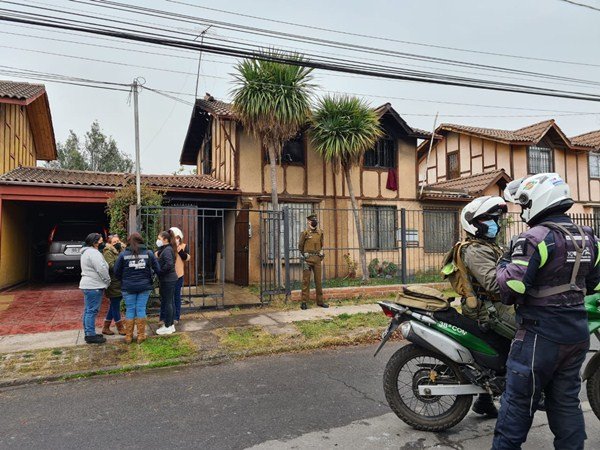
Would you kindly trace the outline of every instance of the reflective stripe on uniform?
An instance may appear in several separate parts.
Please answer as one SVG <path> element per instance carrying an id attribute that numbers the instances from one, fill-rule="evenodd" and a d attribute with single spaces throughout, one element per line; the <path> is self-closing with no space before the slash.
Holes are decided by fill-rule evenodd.
<path id="1" fill-rule="evenodd" d="M 517 260 L 512 260 L 513 265 L 514 264 L 523 266 L 528 267 L 529 263 L 527 261 Z"/>
<path id="2" fill-rule="evenodd" d="M 548 249 L 546 244 L 544 240 L 538 244 L 538 249 L 540 256 L 540 263 L 539 268 L 542 268 L 546 263 L 548 259 Z"/>
<path id="3" fill-rule="evenodd" d="M 594 291 L 600 291 L 600 283 L 598 283 L 598 284 L 594 289 Z"/>
<path id="4" fill-rule="evenodd" d="M 526 290 L 525 284 L 521 281 L 515 280 L 511 280 L 507 281 L 507 286 L 512 290 L 520 294 L 524 294 Z"/>
<path id="5" fill-rule="evenodd" d="M 596 260 L 594 266 L 595 268 L 600 262 L 600 242 L 597 241 L 596 243 L 597 249 L 597 255 Z"/>

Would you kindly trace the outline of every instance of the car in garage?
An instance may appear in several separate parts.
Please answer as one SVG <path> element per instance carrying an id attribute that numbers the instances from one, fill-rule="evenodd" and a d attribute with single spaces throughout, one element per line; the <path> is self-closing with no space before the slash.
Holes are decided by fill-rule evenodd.
<path id="1" fill-rule="evenodd" d="M 107 236 L 107 230 L 100 224 L 89 222 L 81 222 L 62 222 L 54 225 L 49 233 L 48 242 L 48 249 L 46 253 L 44 275 L 44 282 L 50 282 L 66 276 L 79 276 L 81 272 L 80 259 L 82 246 L 87 235 L 94 232 L 101 234 L 105 240 Z"/>

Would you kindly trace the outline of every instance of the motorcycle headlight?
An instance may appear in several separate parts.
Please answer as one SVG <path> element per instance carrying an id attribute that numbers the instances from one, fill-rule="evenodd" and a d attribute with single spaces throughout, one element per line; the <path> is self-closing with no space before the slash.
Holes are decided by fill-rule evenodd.
<path id="1" fill-rule="evenodd" d="M 410 334 L 412 328 L 411 323 L 407 321 L 408 322 L 403 322 L 400 326 L 400 330 L 402 335 L 404 338 L 408 338 Z"/>

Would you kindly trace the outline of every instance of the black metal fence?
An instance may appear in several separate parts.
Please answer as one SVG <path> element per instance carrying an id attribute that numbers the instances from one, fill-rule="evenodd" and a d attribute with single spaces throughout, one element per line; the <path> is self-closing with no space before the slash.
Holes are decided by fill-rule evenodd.
<path id="1" fill-rule="evenodd" d="M 183 231 L 191 258 L 186 264 L 184 288 L 183 293 L 188 307 L 220 307 L 231 305 L 267 302 L 279 295 L 289 295 L 291 291 L 301 288 L 302 274 L 302 261 L 298 245 L 301 232 L 307 227 L 307 216 L 313 213 L 318 216 L 319 226 L 324 233 L 323 287 L 343 287 L 361 284 L 362 272 L 359 241 L 354 211 L 350 209 L 317 208 L 315 204 L 284 204 L 279 211 L 269 210 L 201 208 L 193 206 L 183 206 L 143 209 L 138 213 L 138 226 L 148 242 L 154 242 L 159 231 L 175 226 Z M 460 211 L 456 209 L 438 209 L 411 210 L 390 206 L 364 205 L 359 212 L 360 228 L 366 255 L 366 268 L 371 284 L 398 284 L 442 281 L 440 270 L 444 256 L 464 234 L 460 225 Z M 508 245 L 513 236 L 525 231 L 527 227 L 516 213 L 510 213 L 502 220 L 499 241 L 500 245 Z M 594 215 L 577 214 L 572 216 L 577 223 L 590 226 L 598 233 L 600 229 L 600 218 Z"/>

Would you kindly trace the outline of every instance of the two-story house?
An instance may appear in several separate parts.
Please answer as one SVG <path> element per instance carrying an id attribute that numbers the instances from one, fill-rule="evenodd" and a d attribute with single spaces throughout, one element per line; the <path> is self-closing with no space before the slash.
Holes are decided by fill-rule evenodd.
<path id="1" fill-rule="evenodd" d="M 229 104 L 216 100 L 208 94 L 205 98 L 196 100 L 180 159 L 181 164 L 197 166 L 198 173 L 209 175 L 230 185 L 240 192 L 235 214 L 225 226 L 227 242 L 236 242 L 226 249 L 228 261 L 235 260 L 235 264 L 226 264 L 226 279 L 242 285 L 257 281 L 260 277 L 259 268 L 272 256 L 268 241 L 263 248 L 257 233 L 268 224 L 260 222 L 260 211 L 267 212 L 270 208 L 270 169 L 267 154 L 261 143 L 237 122 Z M 370 253 L 369 260 L 374 260 L 376 251 L 378 258 L 397 262 L 398 246 L 399 212 L 404 208 L 408 210 L 420 210 L 416 189 L 417 183 L 416 156 L 417 140 L 427 138 L 427 133 L 411 128 L 388 103 L 376 108 L 386 135 L 365 155 L 363 164 L 352 171 L 354 189 L 362 210 L 365 245 Z M 328 250 L 325 262 L 329 277 L 344 277 L 344 259 L 347 254 L 357 260 L 357 238 L 346 184 L 341 173 L 337 173 L 315 151 L 310 139 L 310 128 L 306 128 L 284 146 L 278 171 L 279 199 L 281 206 L 289 208 L 291 224 L 290 238 L 294 245 L 310 211 L 318 213 L 325 232 L 325 246 Z"/>
<path id="2" fill-rule="evenodd" d="M 424 185 L 422 200 L 434 201 L 436 196 L 444 200 L 451 199 L 465 202 L 478 195 L 499 195 L 507 181 L 543 172 L 558 172 L 569 185 L 576 204 L 572 210 L 575 213 L 591 213 L 593 208 L 600 203 L 600 174 L 598 170 L 599 161 L 597 154 L 589 151 L 597 147 L 598 136 L 591 133 L 570 139 L 561 130 L 554 120 L 548 120 L 515 130 L 507 130 L 450 124 L 441 124 L 436 131 L 436 137 L 430 151 L 430 141 L 421 144 L 418 151 L 420 182 Z"/>

